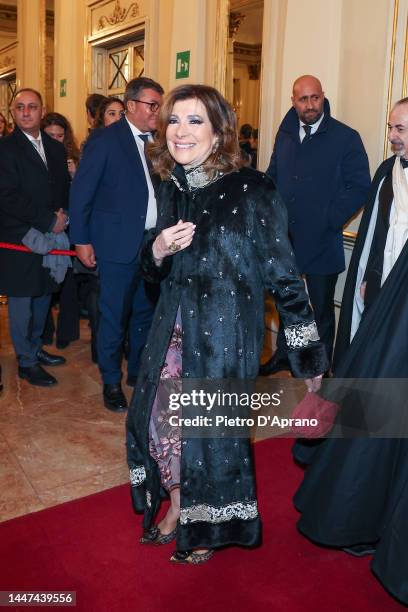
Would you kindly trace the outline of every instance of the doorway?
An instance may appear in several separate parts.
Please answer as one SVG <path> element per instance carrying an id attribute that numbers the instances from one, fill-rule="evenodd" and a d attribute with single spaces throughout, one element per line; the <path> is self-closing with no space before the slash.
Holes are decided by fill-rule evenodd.
<path id="1" fill-rule="evenodd" d="M 13 125 L 13 119 L 11 111 L 11 106 L 15 96 L 17 90 L 16 81 L 16 74 L 14 70 L 13 72 L 0 78 L 0 111 L 6 118 L 9 125 Z"/>
<path id="2" fill-rule="evenodd" d="M 226 95 L 235 110 L 240 137 L 241 146 L 251 159 L 251 165 L 257 168 L 257 146 L 260 117 L 260 87 L 262 52 L 262 44 L 264 4 L 263 0 L 230 0 L 226 86 Z"/>

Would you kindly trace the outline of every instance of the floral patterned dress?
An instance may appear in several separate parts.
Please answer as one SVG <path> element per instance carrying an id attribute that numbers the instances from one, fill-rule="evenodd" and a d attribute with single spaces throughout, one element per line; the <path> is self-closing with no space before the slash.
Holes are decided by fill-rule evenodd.
<path id="1" fill-rule="evenodd" d="M 169 400 L 167 388 L 159 385 L 153 405 L 149 427 L 149 453 L 159 466 L 162 486 L 168 491 L 180 486 L 181 435 L 180 427 L 170 425 L 168 415 L 168 404 Z M 169 379 L 181 380 L 182 370 L 182 329 L 180 308 L 178 309 L 175 324 L 163 367 L 160 376 L 160 380 Z"/>

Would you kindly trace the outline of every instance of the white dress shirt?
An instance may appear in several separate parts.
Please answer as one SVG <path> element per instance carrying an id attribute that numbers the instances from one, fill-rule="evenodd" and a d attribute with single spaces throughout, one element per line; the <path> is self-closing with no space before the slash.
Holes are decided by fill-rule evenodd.
<path id="1" fill-rule="evenodd" d="M 310 125 L 311 129 L 310 135 L 311 133 L 311 135 L 315 133 L 320 125 L 324 117 L 324 112 L 319 119 L 319 120 L 313 124 Z M 300 121 L 299 122 L 300 126 L 299 128 L 299 132 L 300 142 L 302 142 L 306 134 L 304 129 L 302 128 L 305 124 L 304 122 Z"/>
<path id="2" fill-rule="evenodd" d="M 39 132 L 38 138 L 34 138 L 31 134 L 24 132 L 23 133 L 31 143 L 34 148 L 41 158 L 45 165 L 46 167 L 47 165 L 47 161 L 42 141 L 41 132 Z"/>
<path id="3" fill-rule="evenodd" d="M 145 229 L 147 230 L 155 227 L 157 219 L 157 207 L 155 195 L 149 171 L 147 166 L 144 149 L 144 141 L 138 136 L 144 132 L 142 132 L 126 118 L 126 119 L 134 137 L 144 169 L 148 190 L 148 204 L 145 225 Z M 149 132 L 149 141 L 153 140 L 151 135 Z"/>

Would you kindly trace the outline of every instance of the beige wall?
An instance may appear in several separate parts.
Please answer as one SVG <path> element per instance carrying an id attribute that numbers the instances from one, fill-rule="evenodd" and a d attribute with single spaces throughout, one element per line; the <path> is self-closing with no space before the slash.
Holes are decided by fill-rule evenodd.
<path id="1" fill-rule="evenodd" d="M 314 0 L 265 0 L 265 8 L 269 15 L 269 21 L 264 22 L 264 44 L 260 156 L 261 168 L 265 168 L 271 153 L 274 139 L 279 123 L 291 105 L 290 97 L 293 80 L 304 73 L 316 75 L 321 81 L 327 97 L 330 101 L 332 114 L 359 131 L 366 147 L 373 172 L 382 158 L 384 126 L 384 101 L 387 95 L 389 71 L 390 21 L 392 21 L 393 4 L 391 0 Z M 400 15 L 402 21 L 407 18 L 406 12 Z M 274 30 L 278 22 L 280 28 Z"/>
<path id="2" fill-rule="evenodd" d="M 174 6 L 172 26 L 172 40 L 170 56 L 167 64 L 169 71 L 169 88 L 186 83 L 203 83 L 205 79 L 206 41 L 206 17 L 207 13 L 206 0 L 191 0 L 187 2 L 184 0 L 174 0 Z M 176 56 L 177 52 L 190 50 L 190 73 L 188 78 L 176 79 Z"/>
<path id="3" fill-rule="evenodd" d="M 389 59 L 387 55 L 388 45 L 387 37 L 389 22 L 392 15 L 393 3 L 388 0 L 358 0 L 343 0 L 339 73 L 339 81 L 337 107 L 337 117 L 358 130 L 364 142 L 370 161 L 372 174 L 382 159 L 384 126 L 384 102 L 387 96 Z M 361 24 L 365 23 L 363 34 Z"/>
<path id="4" fill-rule="evenodd" d="M 289 107 L 292 82 L 299 74 L 312 73 L 321 79 L 335 116 L 356 128 L 361 133 L 368 152 L 372 171 L 382 158 L 387 88 L 388 84 L 390 44 L 393 4 L 390 0 L 265 0 L 261 92 L 260 100 L 261 114 L 259 159 L 261 169 L 267 166 L 278 125 Z M 187 82 L 205 82 L 222 86 L 227 22 L 228 0 L 139 0 L 139 22 L 146 30 L 146 73 L 161 82 L 165 89 Z M 87 13 L 98 6 L 103 13 L 110 14 L 116 3 L 112 0 L 109 5 L 95 0 L 55 0 L 55 37 L 54 108 L 70 118 L 80 139 L 86 134 L 84 102 L 90 88 L 89 48 L 86 38 L 88 30 Z M 44 69 L 42 65 L 41 27 L 38 16 L 42 12 L 45 0 L 18 0 L 19 49 L 17 67 L 18 83 L 43 89 Z M 175 80 L 176 53 L 183 50 L 191 50 L 190 78 Z M 399 0 L 401 28 L 405 28 L 408 1 Z M 60 79 L 67 79 L 67 97 L 59 98 Z M 121 7 L 131 7 L 131 0 L 120 0 Z M 122 29 L 127 22 L 117 24 Z"/>
<path id="5" fill-rule="evenodd" d="M 290 98 L 293 81 L 302 74 L 313 74 L 320 79 L 335 111 L 337 99 L 338 72 L 342 2 L 338 0 L 288 0 L 287 5 L 286 22 L 283 55 L 281 112 L 283 116 L 291 105 Z"/>

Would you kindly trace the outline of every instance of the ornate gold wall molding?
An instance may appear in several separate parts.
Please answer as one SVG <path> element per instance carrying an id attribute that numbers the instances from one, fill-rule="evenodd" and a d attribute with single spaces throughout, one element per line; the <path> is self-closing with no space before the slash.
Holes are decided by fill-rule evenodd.
<path id="1" fill-rule="evenodd" d="M 245 15 L 241 13 L 231 11 L 229 15 L 229 34 L 230 38 L 234 38 L 238 31 L 241 24 L 245 18 Z"/>
<path id="2" fill-rule="evenodd" d="M 122 8 L 120 4 L 120 0 L 116 0 L 115 6 L 111 14 L 107 16 L 103 15 L 99 18 L 98 25 L 98 30 L 100 30 L 110 26 L 114 26 L 123 22 L 129 17 L 134 18 L 139 15 L 139 8 L 138 3 L 134 2 L 127 8 Z"/>
<path id="3" fill-rule="evenodd" d="M 131 29 L 143 19 L 146 15 L 147 8 L 146 6 L 147 0 L 138 0 L 137 2 L 133 0 L 97 0 L 88 7 L 89 16 L 88 41 L 95 41 L 107 35 L 114 34 Z"/>
<path id="4" fill-rule="evenodd" d="M 0 54 L 0 76 L 3 76 L 15 70 L 16 66 L 17 44 L 16 42 L 1 49 Z"/>
<path id="5" fill-rule="evenodd" d="M 7 55 L 3 57 L 5 58 L 0 59 L 0 69 L 5 68 L 10 68 L 10 66 L 13 66 L 15 62 L 15 58 L 14 57 L 10 57 Z"/>
<path id="6" fill-rule="evenodd" d="M 16 36 L 17 30 L 17 7 L 13 6 L 7 5 L 0 3 L 0 29 L 2 33 L 15 34 Z"/>

